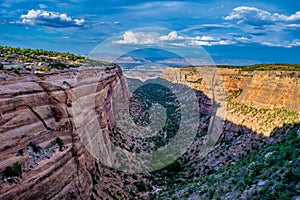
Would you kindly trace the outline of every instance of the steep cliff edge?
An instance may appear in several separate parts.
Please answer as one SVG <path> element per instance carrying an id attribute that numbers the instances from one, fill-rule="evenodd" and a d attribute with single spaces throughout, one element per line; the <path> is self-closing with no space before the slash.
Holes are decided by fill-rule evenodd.
<path id="1" fill-rule="evenodd" d="M 167 68 L 163 73 L 161 77 L 176 83 L 184 83 L 197 90 L 203 91 L 208 97 L 212 96 L 211 92 L 216 86 L 216 79 L 221 83 L 223 90 L 216 93 L 226 98 L 226 102 L 221 104 L 224 106 L 223 116 L 225 120 L 229 121 L 241 126 L 245 126 L 259 133 L 269 136 L 273 129 L 288 124 L 298 123 L 300 120 L 299 111 L 300 113 L 300 72 L 286 71 L 244 71 L 237 68 L 233 69 L 210 67 L 188 67 L 186 68 Z M 210 78 L 206 76 L 214 76 L 214 79 Z M 220 100 L 214 99 L 218 102 Z"/>
<path id="2" fill-rule="evenodd" d="M 0 199 L 75 199 L 104 198 L 112 199 L 112 197 L 127 198 L 129 189 L 120 180 L 119 174 L 102 166 L 83 146 L 79 133 L 80 128 L 75 127 L 74 116 L 74 98 L 83 99 L 88 95 L 96 96 L 100 116 L 97 118 L 106 125 L 111 112 L 102 108 L 109 107 L 111 90 L 121 77 L 121 70 L 117 67 L 104 67 L 99 69 L 71 70 L 34 74 L 28 73 L 17 75 L 12 72 L 2 72 L 0 82 L 0 173 L 5 175 L 0 182 Z M 18 162 L 22 164 L 22 178 L 11 177 L 7 168 L 14 165 Z"/>

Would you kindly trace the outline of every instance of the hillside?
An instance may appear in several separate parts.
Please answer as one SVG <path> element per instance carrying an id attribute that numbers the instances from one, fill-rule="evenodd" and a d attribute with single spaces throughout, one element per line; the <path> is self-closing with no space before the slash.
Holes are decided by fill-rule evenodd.
<path id="1" fill-rule="evenodd" d="M 299 124 L 283 135 L 282 139 L 275 143 L 268 143 L 256 148 L 229 166 L 220 170 L 193 180 L 171 186 L 165 191 L 160 191 L 158 195 L 154 195 L 149 199 L 207 199 L 296 199 L 295 197 L 300 195 L 300 160 L 299 156 L 300 152 L 300 133 Z M 218 151 L 223 151 L 219 147 Z M 273 137 L 275 137 L 276 132 Z"/>

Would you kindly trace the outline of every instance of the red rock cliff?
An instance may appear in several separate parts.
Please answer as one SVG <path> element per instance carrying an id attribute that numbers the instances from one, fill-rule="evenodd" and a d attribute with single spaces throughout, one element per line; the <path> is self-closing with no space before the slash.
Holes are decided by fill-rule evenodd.
<path id="1" fill-rule="evenodd" d="M 291 124 L 300 122 L 299 114 L 300 112 L 300 72 L 288 71 L 243 71 L 237 68 L 233 69 L 210 67 L 190 67 L 186 68 L 168 68 L 163 72 L 161 77 L 171 81 L 186 84 L 195 89 L 203 91 L 206 95 L 222 105 L 221 117 L 238 125 L 242 125 L 268 136 L 275 127 L 281 127 L 285 124 Z"/>
<path id="2" fill-rule="evenodd" d="M 18 161 L 22 164 L 23 173 L 21 178 L 3 178 L 0 182 L 0 199 L 88 199 L 92 197 L 97 198 L 127 198 L 130 185 L 123 185 L 118 174 L 102 166 L 84 147 L 79 132 L 80 127 L 74 123 L 74 108 L 76 104 L 73 98 L 84 100 L 87 94 L 96 96 L 95 104 L 102 129 L 107 127 L 112 119 L 110 107 L 110 96 L 114 87 L 121 77 L 121 69 L 116 67 L 110 67 L 96 70 L 90 69 L 76 71 L 71 70 L 67 71 L 38 74 L 26 74 L 16 75 L 12 73 L 2 72 L 0 82 L 0 172 L 2 174 L 7 166 L 11 166 Z M 63 141 L 63 147 L 59 147 L 57 137 Z M 38 154 L 33 151 L 35 144 L 39 149 Z M 81 109 L 84 114 L 84 108 Z"/>

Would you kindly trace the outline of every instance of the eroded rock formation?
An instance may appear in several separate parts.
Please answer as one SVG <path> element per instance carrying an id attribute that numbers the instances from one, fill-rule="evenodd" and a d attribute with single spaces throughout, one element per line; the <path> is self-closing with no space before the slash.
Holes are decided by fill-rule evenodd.
<path id="1" fill-rule="evenodd" d="M 102 166 L 84 146 L 80 134 L 81 124 L 75 120 L 74 115 L 88 115 L 83 107 L 78 108 L 78 102 L 85 101 L 87 96 L 91 94 L 95 97 L 92 102 L 85 102 L 93 106 L 101 115 L 97 116 L 102 128 L 108 129 L 109 120 L 113 121 L 110 111 L 111 93 L 121 76 L 121 70 L 117 67 L 106 67 L 101 69 L 71 70 L 59 72 L 32 74 L 23 74 L 19 75 L 3 72 L 0 87 L 0 153 L 1 157 L 0 164 L 0 171 L 2 175 L 6 168 L 17 162 L 22 163 L 22 178 L 2 178 L 0 189 L 0 199 L 73 199 L 106 198 L 110 199 L 114 197 L 121 198 L 129 198 L 130 184 L 124 186 L 119 174 Z M 89 123 L 85 117 L 83 123 Z"/>

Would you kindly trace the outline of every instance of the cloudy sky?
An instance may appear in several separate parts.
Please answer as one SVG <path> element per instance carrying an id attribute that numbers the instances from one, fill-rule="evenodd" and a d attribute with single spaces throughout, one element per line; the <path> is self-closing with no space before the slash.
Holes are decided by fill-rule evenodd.
<path id="1" fill-rule="evenodd" d="M 135 44 L 149 45 L 163 41 L 172 41 L 174 45 L 197 46 L 202 46 L 217 64 L 285 63 L 300 63 L 300 1 L 290 0 L 267 0 L 263 1 L 253 0 L 235 0 L 209 1 L 205 0 L 193 1 L 159 1 L 137 0 L 104 0 L 100 1 L 84 0 L 52 0 L 48 1 L 18 0 L 0 0 L 0 45 L 7 45 L 17 47 L 39 48 L 58 51 L 66 51 L 79 54 L 87 54 L 100 43 L 113 36 L 120 34 L 121 38 L 115 42 L 120 45 Z M 136 30 L 145 27 L 156 27 L 166 28 L 171 31 L 165 34 L 145 33 Z"/>

